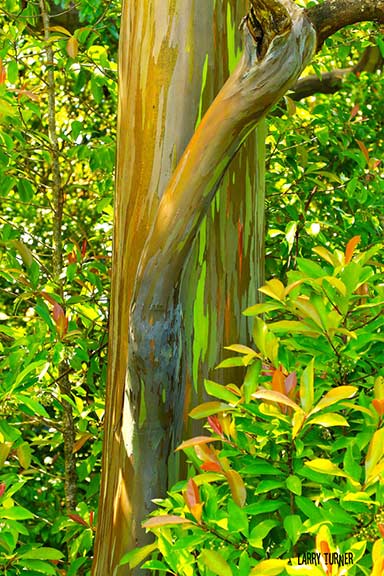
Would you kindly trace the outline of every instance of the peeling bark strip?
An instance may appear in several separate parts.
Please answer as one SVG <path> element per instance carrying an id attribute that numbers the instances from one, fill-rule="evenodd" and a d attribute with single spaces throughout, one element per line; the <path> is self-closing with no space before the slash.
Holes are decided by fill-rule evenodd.
<path id="1" fill-rule="evenodd" d="M 153 498 L 163 494 L 167 486 L 167 460 L 177 438 L 184 392 L 180 374 L 181 326 L 180 284 L 196 235 L 229 163 L 251 130 L 261 122 L 270 109 L 295 82 L 315 51 L 327 36 L 346 24 L 367 19 L 383 20 L 383 0 L 328 0 L 306 12 L 298 8 L 292 0 L 250 0 L 250 11 L 243 21 L 244 53 L 240 63 L 208 110 L 178 163 L 179 154 L 187 142 L 174 141 L 190 119 L 191 99 L 184 98 L 187 83 L 191 92 L 195 89 L 196 54 L 205 58 L 207 51 L 198 51 L 192 41 L 187 57 L 179 47 L 186 44 L 186 33 L 200 43 L 205 37 L 201 30 L 201 14 L 208 15 L 203 6 L 213 7 L 213 0 L 149 0 L 141 2 L 126 0 L 123 4 L 123 32 L 120 63 L 120 97 L 116 213 L 110 343 L 109 378 L 103 458 L 103 477 L 93 575 L 98 576 L 131 574 L 128 567 L 117 568 L 123 552 L 146 540 L 139 525 Z M 181 97 L 170 98 L 170 85 L 175 92 L 180 88 Z M 173 74 L 178 74 L 178 80 L 172 84 Z M 193 97 L 200 95 L 200 84 Z"/>

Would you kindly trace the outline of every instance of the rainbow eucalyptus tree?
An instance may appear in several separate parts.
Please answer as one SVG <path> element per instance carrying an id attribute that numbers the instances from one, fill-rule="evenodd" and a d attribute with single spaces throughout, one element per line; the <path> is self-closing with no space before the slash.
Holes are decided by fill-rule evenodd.
<path id="1" fill-rule="evenodd" d="M 221 0 L 123 0 L 120 48 L 120 92 L 109 362 L 102 482 L 93 574 L 99 576 L 129 574 L 127 566 L 118 569 L 119 558 L 129 549 L 146 541 L 139 524 L 151 506 L 151 499 L 164 494 L 175 466 L 172 453 L 180 438 L 184 415 L 199 374 L 214 363 L 217 347 L 239 338 L 239 331 L 246 331 L 246 325 L 234 326 L 240 310 L 255 298 L 255 284 L 262 277 L 263 239 L 263 121 L 269 110 L 296 82 L 305 67 L 327 37 L 345 25 L 364 20 L 384 20 L 384 0 L 327 0 L 305 11 L 290 0 L 249 0 Z M 228 38 L 237 45 L 242 36 L 242 55 L 234 70 L 228 59 Z M 232 160 L 247 138 L 247 146 L 230 166 Z M 194 330 L 206 335 L 196 339 Z"/>

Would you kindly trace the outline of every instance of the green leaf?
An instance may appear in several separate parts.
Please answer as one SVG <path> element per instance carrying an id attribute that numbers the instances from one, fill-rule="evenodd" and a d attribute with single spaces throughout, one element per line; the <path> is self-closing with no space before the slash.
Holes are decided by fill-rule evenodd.
<path id="1" fill-rule="evenodd" d="M 34 514 L 25 508 L 20 506 L 16 506 L 6 509 L 4 508 L 0 509 L 0 517 L 2 518 L 14 520 L 25 520 L 34 518 Z"/>
<path id="2" fill-rule="evenodd" d="M 168 566 L 164 563 L 158 560 L 150 560 L 146 562 L 145 563 L 141 568 L 144 570 L 153 570 L 169 572 L 169 566 Z"/>
<path id="3" fill-rule="evenodd" d="M 293 545 L 295 545 L 299 538 L 301 534 L 302 530 L 302 523 L 301 519 L 299 515 L 289 515 L 284 518 L 284 526 L 285 530 Z"/>
<path id="4" fill-rule="evenodd" d="M 321 266 L 317 263 L 311 260 L 303 258 L 297 257 L 296 261 L 298 269 L 302 272 L 307 276 L 311 278 L 320 278 L 326 275 L 326 273 Z"/>
<path id="5" fill-rule="evenodd" d="M 22 178 L 18 179 L 17 187 L 20 198 L 23 202 L 30 202 L 32 199 L 34 194 L 34 190 L 30 181 L 26 179 Z"/>
<path id="6" fill-rule="evenodd" d="M 262 365 L 261 360 L 256 360 L 249 366 L 248 366 L 244 381 L 242 388 L 244 396 L 245 403 L 249 403 L 251 399 L 252 394 L 256 391 L 259 385 L 259 379 L 261 371 Z"/>
<path id="7" fill-rule="evenodd" d="M 257 524 L 252 530 L 250 534 L 249 541 L 250 545 L 256 548 L 263 548 L 263 540 L 269 533 L 274 527 L 279 525 L 279 521 L 272 519 L 267 519 Z"/>
<path id="8" fill-rule="evenodd" d="M 246 316 L 255 316 L 270 312 L 276 310 L 281 309 L 282 305 L 276 302 L 268 302 L 266 303 L 260 303 L 247 308 L 242 313 Z"/>
<path id="9" fill-rule="evenodd" d="M 135 548 L 124 555 L 120 561 L 119 566 L 126 565 L 124 564 L 129 564 L 130 569 L 133 569 L 141 563 L 153 551 L 157 548 L 157 542 L 152 542 L 154 543 L 139 548 Z"/>
<path id="10" fill-rule="evenodd" d="M 226 387 L 211 380 L 205 379 L 204 381 L 204 385 L 207 393 L 212 396 L 230 403 L 236 403 L 239 401 L 239 397 L 231 391 Z"/>
<path id="11" fill-rule="evenodd" d="M 59 560 L 63 558 L 63 553 L 56 549 L 48 547 L 42 547 L 40 548 L 35 548 L 20 554 L 20 558 L 30 559 L 45 560 Z"/>
<path id="12" fill-rule="evenodd" d="M 51 576 L 55 576 L 57 573 L 56 567 L 52 564 L 35 559 L 20 559 L 18 562 L 19 565 L 24 567 L 35 572 L 39 572 L 46 575 Z"/>
<path id="13" fill-rule="evenodd" d="M 49 419 L 50 417 L 46 410 L 38 401 L 31 397 L 21 393 L 14 394 L 14 396 L 22 406 L 23 404 L 26 406 L 34 413 Z"/>
<path id="14" fill-rule="evenodd" d="M 232 570 L 222 555 L 218 551 L 212 550 L 203 549 L 198 559 L 214 574 L 218 576 L 233 576 Z"/>
<path id="15" fill-rule="evenodd" d="M 290 475 L 286 480 L 286 484 L 289 491 L 299 496 L 301 496 L 302 492 L 302 484 L 300 478 L 294 475 Z"/>
<path id="16" fill-rule="evenodd" d="M 248 527 L 249 529 L 248 519 L 247 515 L 243 508 L 242 508 L 231 499 L 229 499 L 228 506 L 228 530 L 231 532 L 242 532 L 247 538 L 248 534 Z"/>

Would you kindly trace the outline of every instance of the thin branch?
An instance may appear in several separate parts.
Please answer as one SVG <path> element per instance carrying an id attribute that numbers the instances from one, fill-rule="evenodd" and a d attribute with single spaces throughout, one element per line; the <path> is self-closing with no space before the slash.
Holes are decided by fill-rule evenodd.
<path id="1" fill-rule="evenodd" d="M 380 50 L 377 46 L 369 46 L 364 52 L 359 61 L 355 66 L 341 69 L 337 69 L 324 73 L 319 77 L 316 75 L 309 75 L 298 80 L 289 96 L 293 100 L 297 101 L 310 96 L 316 93 L 328 94 L 332 94 L 341 89 L 344 80 L 348 74 L 357 74 L 363 71 L 373 72 L 381 68 L 383 64 L 383 59 Z"/>

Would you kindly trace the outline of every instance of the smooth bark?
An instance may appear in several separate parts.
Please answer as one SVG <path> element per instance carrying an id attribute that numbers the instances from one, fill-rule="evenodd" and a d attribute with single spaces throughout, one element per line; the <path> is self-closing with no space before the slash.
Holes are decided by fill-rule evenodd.
<path id="1" fill-rule="evenodd" d="M 208 110 L 188 144 L 195 118 L 189 111 L 197 109 L 204 57 L 208 50 L 197 46 L 209 31 L 212 3 L 204 11 L 198 2 L 154 0 L 143 4 L 127 0 L 123 6 L 120 78 L 119 136 L 110 345 L 109 379 L 99 524 L 93 574 L 130 574 L 128 568 L 116 569 L 118 561 L 126 550 L 146 540 L 138 524 L 150 507 L 151 498 L 164 494 L 167 484 L 170 453 L 179 437 L 181 414 L 186 403 L 180 359 L 183 348 L 183 321 L 180 288 L 196 237 L 230 162 L 249 134 L 280 98 L 295 82 L 319 45 L 315 30 L 325 39 L 327 26 L 320 12 L 306 13 L 289 0 L 252 2 L 253 13 L 243 22 L 244 52 L 240 62 Z M 332 9 L 333 0 L 329 0 L 331 31 L 335 26 Z M 181 50 L 186 45 L 192 49 L 188 52 Z"/>

